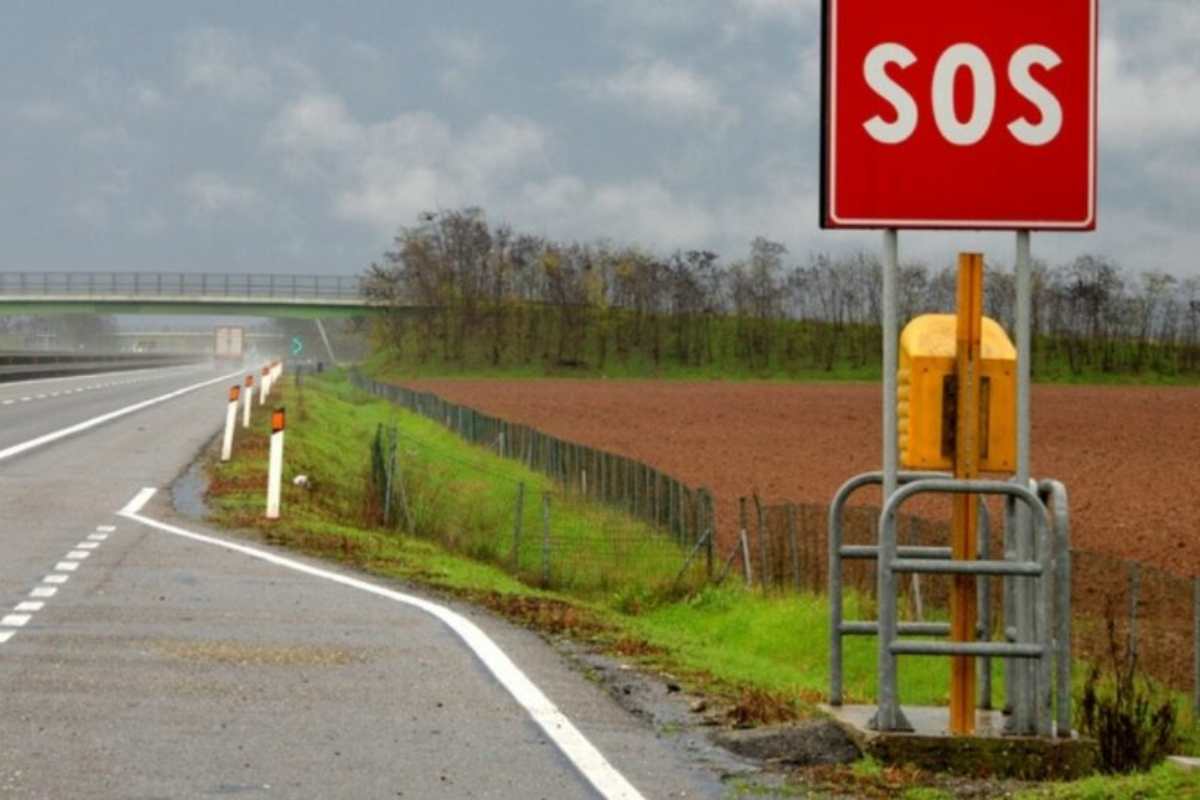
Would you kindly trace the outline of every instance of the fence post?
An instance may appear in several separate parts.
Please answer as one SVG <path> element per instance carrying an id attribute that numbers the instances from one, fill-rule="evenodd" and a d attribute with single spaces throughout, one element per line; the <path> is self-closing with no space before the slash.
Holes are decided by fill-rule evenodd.
<path id="1" fill-rule="evenodd" d="M 923 622 L 923 598 L 920 578 L 919 574 L 914 572 L 911 577 L 911 582 L 914 606 L 915 618 L 917 622 Z M 913 516 L 910 527 L 911 535 L 910 545 L 920 546 L 919 519 Z M 991 634 L 985 630 L 981 636 L 986 640 Z M 984 659 L 983 663 L 990 665 L 990 661 Z"/>
<path id="2" fill-rule="evenodd" d="M 391 504 L 393 484 L 393 477 L 396 469 L 397 445 L 395 435 L 384 438 L 384 443 L 388 450 L 387 458 L 384 462 L 385 472 L 383 507 L 383 521 L 385 527 L 390 527 L 391 519 Z"/>
<path id="3" fill-rule="evenodd" d="M 708 540 L 706 555 L 706 573 L 708 581 L 711 582 L 713 578 L 716 531 L 714 505 L 712 496 L 709 490 L 703 488 L 702 493 Z"/>
<path id="4" fill-rule="evenodd" d="M 794 588 L 798 594 L 802 588 L 802 581 L 800 569 L 799 548 L 797 525 L 797 510 L 795 504 L 789 503 L 787 507 L 788 519 L 788 532 Z"/>
<path id="5" fill-rule="evenodd" d="M 1193 634 L 1194 655 L 1193 712 L 1193 724 L 1200 722 L 1200 577 L 1194 578 L 1193 593 L 1194 597 L 1193 618 L 1194 627 Z"/>
<path id="6" fill-rule="evenodd" d="M 743 527 L 740 533 L 740 539 L 745 585 L 749 588 L 753 586 L 753 575 L 750 557 L 748 539 L 746 531 Z"/>
<path id="7" fill-rule="evenodd" d="M 550 580 L 550 496 L 549 492 L 544 492 L 542 506 L 543 526 L 542 549 L 542 583 L 543 587 L 548 587 Z"/>
<path id="8" fill-rule="evenodd" d="M 523 521 L 523 510 L 525 490 L 525 486 L 524 482 L 519 482 L 518 486 L 516 502 L 516 510 L 514 524 L 514 532 L 512 552 L 512 558 L 514 571 L 519 571 L 520 565 L 520 543 Z"/>
<path id="9" fill-rule="evenodd" d="M 1138 647 L 1137 634 L 1137 621 L 1140 587 L 1140 565 L 1137 561 L 1130 564 L 1130 614 L 1127 651 L 1132 659 L 1136 659 Z"/>
<path id="10" fill-rule="evenodd" d="M 759 497 L 755 491 L 753 497 L 756 509 L 758 546 L 760 561 L 760 583 L 765 591 L 769 582 L 768 551 L 766 539 L 765 513 Z"/>

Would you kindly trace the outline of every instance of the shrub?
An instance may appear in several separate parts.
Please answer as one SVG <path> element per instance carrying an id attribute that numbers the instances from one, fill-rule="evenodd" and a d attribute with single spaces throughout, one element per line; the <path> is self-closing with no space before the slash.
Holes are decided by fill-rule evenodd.
<path id="1" fill-rule="evenodd" d="M 1115 614 L 1111 602 L 1105 615 L 1112 674 L 1105 679 L 1098 665 L 1093 665 L 1085 684 L 1081 704 L 1081 732 L 1098 740 L 1102 770 L 1109 773 L 1126 773 L 1149 770 L 1170 754 L 1177 741 L 1177 714 L 1171 699 L 1154 688 L 1139 670 L 1135 642 L 1122 648 L 1115 621 Z"/>

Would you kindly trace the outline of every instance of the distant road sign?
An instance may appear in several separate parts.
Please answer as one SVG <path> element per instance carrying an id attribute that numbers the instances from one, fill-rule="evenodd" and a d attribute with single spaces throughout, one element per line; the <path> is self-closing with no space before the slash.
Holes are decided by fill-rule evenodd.
<path id="1" fill-rule="evenodd" d="M 924 0 L 908 3 L 883 3 L 870 0 L 824 0 L 824 57 L 821 227 L 900 228 L 1095 229 L 1096 210 L 1097 0 L 1010 0 L 1000 3 Z"/>
<path id="2" fill-rule="evenodd" d="M 304 348 L 303 339 L 297 335 L 291 338 L 291 356 L 298 356 L 302 354 Z"/>

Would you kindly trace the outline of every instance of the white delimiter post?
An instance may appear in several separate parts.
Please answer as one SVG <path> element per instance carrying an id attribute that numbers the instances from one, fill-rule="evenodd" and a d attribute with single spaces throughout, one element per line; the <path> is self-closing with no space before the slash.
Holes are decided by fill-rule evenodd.
<path id="1" fill-rule="evenodd" d="M 285 413 L 284 408 L 278 408 L 272 414 L 272 433 L 270 442 L 269 457 L 268 490 L 267 494 L 266 515 L 267 519 L 278 519 L 280 515 L 280 506 L 283 460 Z"/>
<path id="2" fill-rule="evenodd" d="M 269 368 L 263 366 L 261 374 L 261 382 L 259 397 L 259 406 L 265 406 L 270 387 Z"/>
<path id="3" fill-rule="evenodd" d="M 233 439 L 238 407 L 239 393 L 239 387 L 235 385 L 230 388 L 229 395 L 221 456 L 221 461 L 226 462 L 230 460 L 232 453 Z"/>
<path id="4" fill-rule="evenodd" d="M 243 406 L 243 414 L 242 425 L 243 429 L 248 429 L 250 424 L 251 414 L 251 407 L 253 402 L 254 388 L 254 380 L 252 374 L 245 377 L 245 384 Z"/>

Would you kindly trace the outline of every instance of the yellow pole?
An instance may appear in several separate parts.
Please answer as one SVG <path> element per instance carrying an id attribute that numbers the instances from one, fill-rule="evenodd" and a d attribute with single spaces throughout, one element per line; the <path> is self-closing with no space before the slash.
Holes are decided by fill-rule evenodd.
<path id="1" fill-rule="evenodd" d="M 955 425 L 954 476 L 959 479 L 978 478 L 981 448 L 980 409 L 980 360 L 981 356 L 983 256 L 976 253 L 960 253 L 958 267 L 956 356 L 957 410 Z M 967 735 L 974 733 L 976 690 L 975 659 L 970 656 L 953 656 L 951 665 L 950 728 L 952 734 Z M 973 576 L 958 575 L 953 577 L 951 600 L 951 641 L 969 642 L 974 640 L 977 615 L 976 580 Z M 956 560 L 971 560 L 977 556 L 977 508 L 975 495 L 955 495 L 953 502 L 952 553 Z"/>

